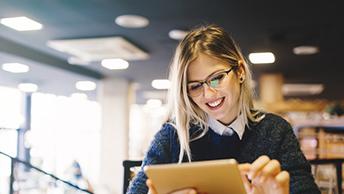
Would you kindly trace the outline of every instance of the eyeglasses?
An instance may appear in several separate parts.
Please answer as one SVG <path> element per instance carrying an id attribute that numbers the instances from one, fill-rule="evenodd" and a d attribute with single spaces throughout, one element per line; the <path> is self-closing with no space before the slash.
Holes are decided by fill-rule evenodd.
<path id="1" fill-rule="evenodd" d="M 203 92 L 204 84 L 207 84 L 209 88 L 210 87 L 214 89 L 218 89 L 221 88 L 224 78 L 232 71 L 233 67 L 232 68 L 218 72 L 215 73 L 211 75 L 203 81 L 192 81 L 187 84 L 188 95 L 192 97 L 196 97 L 200 95 Z"/>

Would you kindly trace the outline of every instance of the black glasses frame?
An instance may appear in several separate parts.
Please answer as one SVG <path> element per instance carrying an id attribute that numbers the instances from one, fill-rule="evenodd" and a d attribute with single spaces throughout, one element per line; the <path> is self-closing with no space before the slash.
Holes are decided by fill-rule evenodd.
<path id="1" fill-rule="evenodd" d="M 227 70 L 219 71 L 212 74 L 208 76 L 205 80 L 201 81 L 192 81 L 187 84 L 194 83 L 199 83 L 201 87 L 202 86 L 205 84 L 209 87 L 211 88 L 215 88 L 211 86 L 210 81 L 211 83 L 211 78 L 215 75 L 219 74 L 226 73 L 227 76 L 234 68 L 235 70 L 235 67 L 232 67 Z M 199 96 L 197 95 L 191 95 L 189 91 L 189 88 L 188 90 L 188 95 L 193 96 L 193 97 L 195 96 Z"/>

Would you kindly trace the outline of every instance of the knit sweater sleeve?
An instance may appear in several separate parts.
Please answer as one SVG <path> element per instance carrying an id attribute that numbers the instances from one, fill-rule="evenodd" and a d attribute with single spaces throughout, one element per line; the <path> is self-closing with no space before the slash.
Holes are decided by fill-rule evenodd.
<path id="1" fill-rule="evenodd" d="M 281 164 L 283 170 L 287 170 L 290 174 L 291 179 L 290 182 L 290 194 L 321 194 L 317 186 L 311 173 L 310 165 L 303 154 L 301 150 L 297 139 L 289 123 L 282 119 L 277 127 L 282 131 L 282 142 L 280 148 L 279 157 L 278 157 Z"/>
<path id="2" fill-rule="evenodd" d="M 145 183 L 147 179 L 147 177 L 144 172 L 143 170 L 144 166 L 154 164 L 170 163 L 171 161 L 171 141 L 172 135 L 174 132 L 174 128 L 169 124 L 164 124 L 160 131 L 155 135 L 153 140 L 150 145 L 148 151 L 145 156 L 139 172 L 138 173 L 133 179 L 131 182 L 127 191 L 127 194 L 144 194 L 148 193 L 148 189 Z"/>

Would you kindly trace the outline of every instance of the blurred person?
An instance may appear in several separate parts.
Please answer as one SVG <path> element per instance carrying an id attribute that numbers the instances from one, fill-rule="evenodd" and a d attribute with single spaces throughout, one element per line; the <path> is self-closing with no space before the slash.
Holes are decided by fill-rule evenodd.
<path id="1" fill-rule="evenodd" d="M 84 176 L 82 172 L 81 167 L 78 161 L 74 160 L 71 165 L 67 170 L 68 181 L 82 189 L 85 189 L 93 193 L 94 193 L 94 190 L 91 184 L 88 179 Z M 69 187 L 68 188 L 66 192 L 67 193 L 75 193 L 76 189 Z"/>

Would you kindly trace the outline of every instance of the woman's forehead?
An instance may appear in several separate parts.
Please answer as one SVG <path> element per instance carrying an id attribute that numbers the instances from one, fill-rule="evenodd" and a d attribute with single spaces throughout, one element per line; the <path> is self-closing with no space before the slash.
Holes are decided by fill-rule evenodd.
<path id="1" fill-rule="evenodd" d="M 206 78 L 211 74 L 216 71 L 228 68 L 228 64 L 227 64 L 223 61 L 218 59 L 204 54 L 200 54 L 195 60 L 190 63 L 187 70 L 188 80 L 202 80 Z"/>

